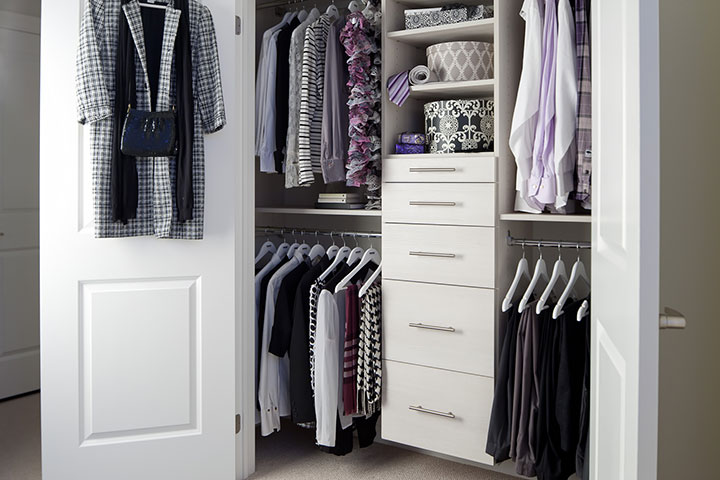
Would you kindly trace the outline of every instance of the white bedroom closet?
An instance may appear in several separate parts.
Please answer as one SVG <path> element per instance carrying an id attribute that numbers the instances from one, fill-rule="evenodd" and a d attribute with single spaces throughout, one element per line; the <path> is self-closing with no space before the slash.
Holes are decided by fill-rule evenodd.
<path id="1" fill-rule="evenodd" d="M 511 310 L 538 310 L 532 323 L 567 322 L 558 299 L 567 307 L 590 294 L 590 212 L 582 208 L 537 208 L 532 214 L 517 201 L 519 181 L 510 139 L 522 75 L 532 76 L 532 61 L 523 62 L 526 30 L 538 28 L 527 12 L 533 1 L 469 1 L 466 9 L 444 0 L 385 0 L 377 5 L 380 54 L 371 57 L 381 61 L 381 99 L 381 151 L 374 145 L 369 156 L 376 165 L 357 187 L 347 187 L 347 174 L 338 178 L 326 165 L 325 155 L 312 150 L 330 124 L 322 114 L 322 98 L 303 98 L 299 86 L 277 86 L 285 73 L 278 73 L 290 42 L 290 58 L 296 51 L 290 31 L 326 15 L 328 24 L 345 25 L 348 2 L 257 2 L 255 22 L 256 82 L 256 100 L 256 139 L 255 180 L 256 270 L 267 283 L 272 267 L 294 255 L 293 244 L 306 254 L 320 242 L 319 259 L 331 245 L 357 250 L 354 263 L 372 246 L 382 258 L 382 378 L 382 401 L 377 438 L 476 464 L 493 465 L 496 460 L 486 452 L 489 427 L 504 429 L 491 415 L 497 382 L 514 387 L 516 373 L 503 366 L 503 343 L 515 343 L 516 330 L 506 332 Z M 319 111 L 321 128 L 298 131 L 297 137 L 306 144 L 305 173 L 293 178 L 290 150 L 300 151 L 298 164 L 303 164 L 303 151 L 276 131 L 293 122 L 293 101 L 301 102 L 300 113 L 311 119 L 313 107 Z M 259 385 L 269 381 L 261 366 L 273 336 L 266 329 L 279 319 L 267 320 L 268 291 L 256 280 L 256 295 L 260 295 L 257 347 Z M 563 445 L 566 461 L 572 456 L 573 468 L 578 439 L 581 385 L 572 385 L 573 446 Z M 560 13 L 570 16 L 556 34 L 568 46 L 568 26 L 572 25 L 572 52 L 575 56 L 575 2 L 564 1 Z M 565 170 L 575 168 L 575 112 L 567 156 Z M 264 423 L 260 413 L 261 435 L 273 435 L 273 422 Z M 580 380 L 585 369 L 585 337 L 574 337 L 582 343 Z M 571 179 L 566 203 L 572 204 L 576 183 Z M 524 375 L 540 375 L 540 359 Z M 360 1 L 351 3 L 351 9 L 374 9 Z M 516 465 L 505 461 L 498 469 L 515 472 Z M 517 466 L 517 472 L 533 476 L 534 469 Z M 506 438 L 519 426 L 508 420 Z M 293 386 L 284 408 L 293 409 Z M 282 112 L 267 119 L 267 106 Z M 560 78 L 558 92 L 562 94 L 568 78 Z M 289 73 L 289 83 L 307 81 Z M 275 43 L 275 54 L 268 54 L 268 40 Z M 538 299 L 552 308 L 543 314 Z M 293 355 L 283 359 L 292 371 Z M 440 53 L 428 59 L 429 46 Z M 334 369 L 343 368 L 342 354 Z M 257 406 L 269 410 L 260 398 Z M 273 139 L 266 129 L 272 123 Z M 569 92 L 577 96 L 577 84 Z M 510 322 L 517 326 L 519 314 Z M 307 417 L 295 423 L 307 424 Z M 535 460 L 525 455 L 523 462 Z"/>

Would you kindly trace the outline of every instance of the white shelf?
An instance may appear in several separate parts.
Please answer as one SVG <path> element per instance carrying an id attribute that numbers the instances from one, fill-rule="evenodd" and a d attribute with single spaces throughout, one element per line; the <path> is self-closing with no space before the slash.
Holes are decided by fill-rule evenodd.
<path id="1" fill-rule="evenodd" d="M 361 210 L 339 209 L 327 209 L 305 208 L 277 207 L 256 207 L 256 213 L 273 214 L 315 215 L 338 216 L 376 217 L 380 217 L 382 214 L 382 210 Z"/>
<path id="2" fill-rule="evenodd" d="M 434 159 L 438 160 L 464 158 L 462 159 L 481 157 L 494 157 L 496 152 L 461 152 L 463 153 L 439 154 L 433 154 L 429 153 L 419 154 L 391 154 L 382 156 L 384 160 L 406 159 L 413 158 Z"/>
<path id="3" fill-rule="evenodd" d="M 450 96 L 453 98 L 473 98 L 493 96 L 495 86 L 495 82 L 492 78 L 488 80 L 478 80 L 447 82 L 433 82 L 420 85 L 411 86 L 410 98 L 429 100 L 446 98 Z"/>
<path id="4" fill-rule="evenodd" d="M 415 46 L 424 47 L 438 43 L 457 41 L 492 41 L 494 33 L 494 18 L 484 19 L 437 26 L 388 32 L 387 38 Z"/>
<path id="5" fill-rule="evenodd" d="M 551 214 L 539 214 L 517 213 L 512 213 L 508 214 L 501 214 L 500 219 L 504 221 L 517 221 L 540 222 L 563 223 L 581 223 L 588 224 L 592 222 L 592 218 L 591 215 L 573 215 Z"/>

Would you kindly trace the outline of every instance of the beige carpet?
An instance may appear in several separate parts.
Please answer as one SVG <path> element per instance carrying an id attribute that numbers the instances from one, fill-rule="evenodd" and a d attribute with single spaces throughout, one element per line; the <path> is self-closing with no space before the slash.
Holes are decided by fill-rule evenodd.
<path id="1" fill-rule="evenodd" d="M 265 438 L 258 436 L 256 472 L 250 479 L 255 480 L 338 480 L 342 479 L 423 480 L 453 479 L 494 480 L 513 479 L 505 475 L 420 454 L 387 445 L 377 444 L 362 450 L 357 449 L 346 457 L 338 457 L 320 452 L 314 445 L 314 433 L 285 422 L 281 432 Z M 40 397 L 38 393 L 0 402 L 0 480 L 41 480 L 40 419 Z"/>
<path id="2" fill-rule="evenodd" d="M 40 394 L 33 394 L 5 401 L 0 401 L 0 480 L 41 480 L 40 408 Z"/>
<path id="3" fill-rule="evenodd" d="M 377 443 L 370 447 L 361 450 L 356 447 L 353 452 L 343 457 L 338 457 L 321 452 L 314 446 L 314 432 L 298 428 L 284 421 L 281 432 L 263 438 L 258 435 L 256 446 L 256 472 L 250 480 L 317 480 L 334 479 L 422 480 L 437 480 L 441 479 L 464 480 L 497 480 L 514 479 L 506 475 L 417 453 L 391 446 Z"/>

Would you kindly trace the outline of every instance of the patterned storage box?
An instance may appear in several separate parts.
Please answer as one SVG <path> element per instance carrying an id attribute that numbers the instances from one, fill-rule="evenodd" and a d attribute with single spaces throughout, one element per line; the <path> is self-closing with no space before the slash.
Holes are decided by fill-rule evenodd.
<path id="1" fill-rule="evenodd" d="M 494 48 L 492 43 L 464 41 L 442 43 L 429 46 L 426 51 L 429 69 L 435 73 L 440 81 L 458 81 L 490 79 L 494 78 Z"/>
<path id="2" fill-rule="evenodd" d="M 431 102 L 424 105 L 426 133 L 430 153 L 483 152 L 494 151 L 494 101 L 490 99 L 470 99 L 468 100 L 447 100 Z"/>
<path id="3" fill-rule="evenodd" d="M 493 6 L 478 5 L 473 7 L 468 7 L 468 21 L 484 19 L 493 17 Z"/>
<path id="4" fill-rule="evenodd" d="M 405 29 L 413 29 L 448 24 L 458 23 L 468 20 L 468 11 L 465 7 L 453 9 L 443 10 L 440 8 L 414 9 L 405 10 Z"/>

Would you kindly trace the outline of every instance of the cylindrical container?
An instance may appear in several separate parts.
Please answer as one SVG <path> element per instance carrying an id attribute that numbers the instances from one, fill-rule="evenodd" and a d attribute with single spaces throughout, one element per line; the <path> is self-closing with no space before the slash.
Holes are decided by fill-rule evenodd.
<path id="1" fill-rule="evenodd" d="M 440 81 L 460 81 L 494 79 L 494 48 L 493 43 L 464 41 L 442 43 L 429 46 L 426 51 L 427 55 L 428 66 L 437 76 Z"/>
<path id="2" fill-rule="evenodd" d="M 494 99 L 460 99 L 458 100 L 447 100 L 430 102 L 424 105 L 426 135 L 430 153 L 487 152 L 494 151 Z"/>

